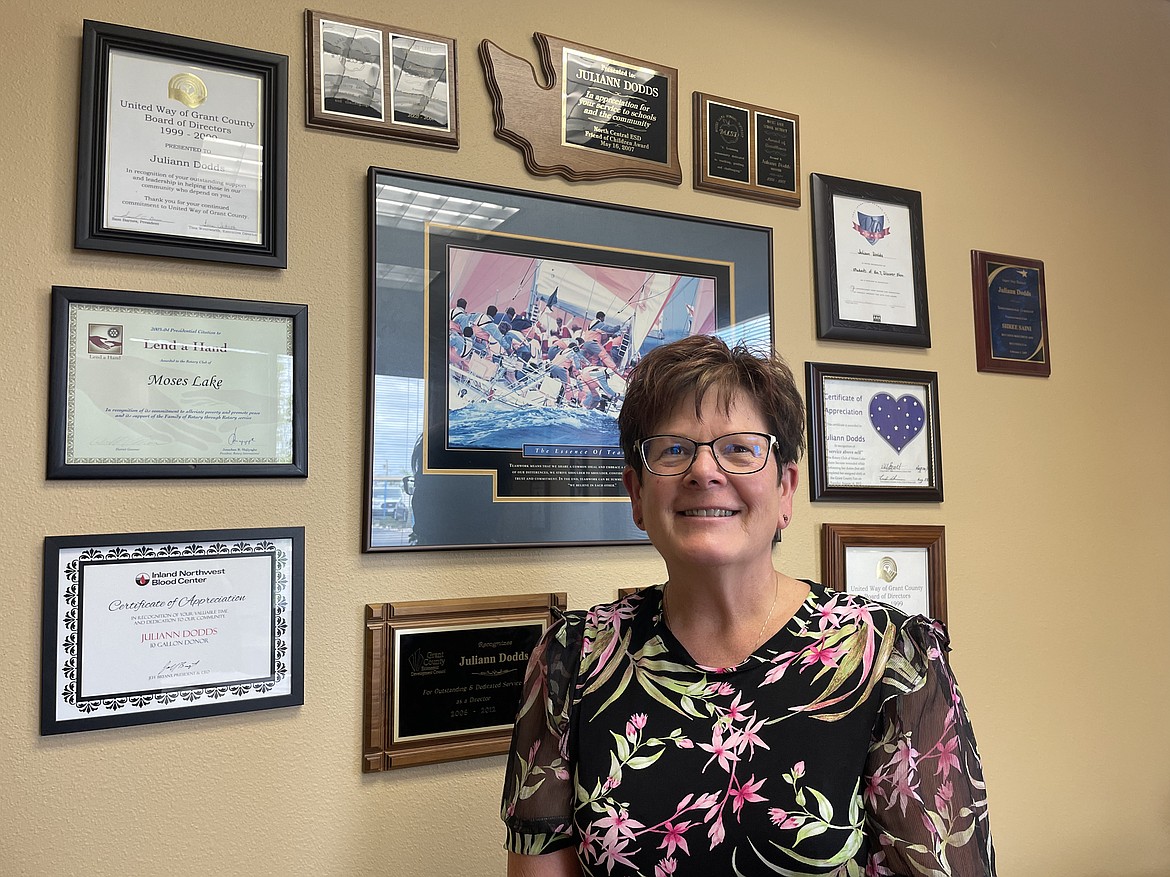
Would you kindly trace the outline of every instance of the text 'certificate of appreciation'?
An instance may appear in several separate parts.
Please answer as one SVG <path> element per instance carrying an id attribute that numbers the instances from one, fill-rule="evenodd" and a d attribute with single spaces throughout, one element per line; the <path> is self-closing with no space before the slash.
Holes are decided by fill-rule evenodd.
<path id="1" fill-rule="evenodd" d="M 924 487 L 933 485 L 930 412 L 932 403 L 926 386 L 826 377 L 823 383 L 824 438 L 827 487 Z"/>
<path id="2" fill-rule="evenodd" d="M 69 306 L 69 353 L 66 405 L 65 463 L 69 464 L 216 463 L 288 463 L 293 458 L 293 319 L 279 315 L 202 311 L 75 302 Z"/>
<path id="3" fill-rule="evenodd" d="M 293 705 L 303 703 L 303 528 L 273 528 L 260 530 L 224 530 L 46 538 L 42 673 L 42 735 Z"/>
<path id="4" fill-rule="evenodd" d="M 272 675 L 273 556 L 219 556 L 172 560 L 156 558 L 81 563 L 79 574 L 79 615 L 83 620 L 78 641 L 78 697 L 84 700 L 120 694 L 192 685 L 211 686 L 237 681 L 266 679 Z"/>
<path id="5" fill-rule="evenodd" d="M 837 267 L 837 301 L 840 320 L 912 327 L 917 325 L 910 209 L 900 204 L 882 204 L 834 194 L 832 201 Z"/>
<path id="6" fill-rule="evenodd" d="M 253 244 L 263 244 L 262 170 L 265 135 L 263 128 L 263 82 L 260 77 L 209 65 L 182 64 L 170 59 L 114 48 L 109 55 L 104 181 L 103 226 L 108 229 Z"/>

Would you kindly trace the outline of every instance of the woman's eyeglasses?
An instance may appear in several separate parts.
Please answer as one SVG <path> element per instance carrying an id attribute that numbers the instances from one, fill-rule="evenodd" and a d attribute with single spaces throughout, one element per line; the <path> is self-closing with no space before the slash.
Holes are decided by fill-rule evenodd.
<path id="1" fill-rule="evenodd" d="M 738 432 L 724 435 L 707 442 L 699 442 L 686 437 L 674 435 L 654 435 L 642 440 L 638 447 L 645 466 L 653 474 L 665 476 L 683 475 L 691 468 L 700 447 L 709 447 L 719 468 L 729 474 L 751 474 L 759 471 L 765 467 L 772 447 L 777 444 L 777 439 L 769 434 L 750 432 Z"/>

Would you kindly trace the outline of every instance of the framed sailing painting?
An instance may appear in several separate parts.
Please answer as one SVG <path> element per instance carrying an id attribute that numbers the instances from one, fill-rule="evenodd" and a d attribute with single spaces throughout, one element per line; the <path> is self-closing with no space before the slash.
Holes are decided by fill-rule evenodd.
<path id="1" fill-rule="evenodd" d="M 629 373 L 648 349 L 689 334 L 712 334 L 764 350 L 772 344 L 771 229 L 371 168 L 369 175 L 370 268 L 370 327 L 363 549 L 367 551 L 646 543 L 645 535 L 634 526 L 621 478 L 624 467 L 616 426 Z"/>

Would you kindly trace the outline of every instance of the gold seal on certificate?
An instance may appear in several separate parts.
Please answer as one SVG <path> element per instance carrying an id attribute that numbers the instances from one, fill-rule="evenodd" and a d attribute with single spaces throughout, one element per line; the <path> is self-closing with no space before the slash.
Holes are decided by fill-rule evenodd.
<path id="1" fill-rule="evenodd" d="M 304 413 L 307 376 L 305 341 L 307 311 L 304 306 L 105 290 L 85 290 L 54 287 L 49 477 L 151 477 L 197 475 L 306 475 L 307 471 Z"/>
<path id="2" fill-rule="evenodd" d="M 947 617 L 945 562 L 945 534 L 943 526 L 921 525 L 889 525 L 825 523 L 822 527 L 822 565 L 826 585 L 838 591 L 861 595 L 893 606 L 910 615 L 923 615 L 946 623 Z"/>
<path id="3" fill-rule="evenodd" d="M 76 245 L 80 247 L 285 267 L 287 57 L 98 22 L 86 21 L 83 42 L 82 108 L 79 152 Z"/>

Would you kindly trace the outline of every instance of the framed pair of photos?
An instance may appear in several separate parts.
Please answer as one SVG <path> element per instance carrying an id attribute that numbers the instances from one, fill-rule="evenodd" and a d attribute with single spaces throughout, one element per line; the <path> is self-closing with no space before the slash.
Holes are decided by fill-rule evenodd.
<path id="1" fill-rule="evenodd" d="M 84 22 L 75 233 L 77 248 L 286 268 L 288 56 L 90 20 Z"/>
<path id="2" fill-rule="evenodd" d="M 943 501 L 943 481 L 939 418 L 938 379 L 935 372 L 809 362 L 806 366 L 806 390 L 810 443 L 810 496 L 811 500 L 896 501 Z"/>
<path id="3" fill-rule="evenodd" d="M 52 304 L 47 478 L 53 479 L 199 477 L 305 477 L 308 473 L 307 399 L 308 395 L 307 306 L 303 305 L 103 289 L 53 287 Z"/>
<path id="4" fill-rule="evenodd" d="M 567 604 L 564 592 L 475 598 L 368 604 L 365 611 L 365 636 L 362 771 L 372 772 L 507 752 L 529 658 L 542 634 Z"/>
<path id="5" fill-rule="evenodd" d="M 930 348 L 930 338 L 921 192 L 819 174 L 811 174 L 814 239 L 814 263 L 818 338 Z"/>
<path id="6" fill-rule="evenodd" d="M 417 142 L 457 149 L 459 144 L 456 61 L 455 39 L 356 18 L 306 9 L 306 125 Z"/>
<path id="7" fill-rule="evenodd" d="M 47 735 L 236 713 L 304 704 L 304 528 L 237 529 L 46 537 L 44 547 L 41 713 L 41 735 Z"/>
<path id="8" fill-rule="evenodd" d="M 894 606 L 910 615 L 920 614 L 947 623 L 945 557 L 945 532 L 943 526 L 850 524 L 826 523 L 822 527 L 822 568 L 825 584 L 835 590 L 862 595 Z"/>

